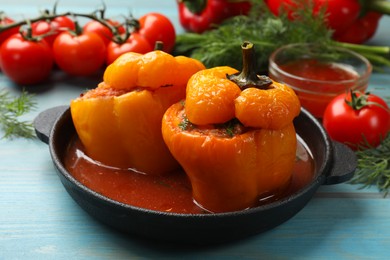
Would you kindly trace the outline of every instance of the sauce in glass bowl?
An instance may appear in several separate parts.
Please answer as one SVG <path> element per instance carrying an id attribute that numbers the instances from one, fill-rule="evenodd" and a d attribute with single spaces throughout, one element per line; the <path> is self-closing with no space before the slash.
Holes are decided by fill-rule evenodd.
<path id="1" fill-rule="evenodd" d="M 299 98 L 302 106 L 319 119 L 323 117 L 324 110 L 328 104 L 334 97 L 351 89 L 363 92 L 367 89 L 369 77 L 371 76 L 372 67 L 368 60 L 359 54 L 343 48 L 335 48 L 328 51 L 313 44 L 292 44 L 281 47 L 272 54 L 269 61 L 269 76 L 274 80 L 288 85 L 295 91 Z"/>

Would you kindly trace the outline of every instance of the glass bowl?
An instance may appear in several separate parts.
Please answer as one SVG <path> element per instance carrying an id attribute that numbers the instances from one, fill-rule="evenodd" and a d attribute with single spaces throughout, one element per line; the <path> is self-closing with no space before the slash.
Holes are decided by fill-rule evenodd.
<path id="1" fill-rule="evenodd" d="M 295 91 L 299 98 L 302 106 L 310 112 L 317 118 L 321 119 L 327 105 L 334 97 L 351 89 L 363 92 L 367 89 L 368 83 L 372 70 L 372 66 L 366 58 L 356 52 L 340 47 L 328 47 L 320 44 L 300 43 L 283 46 L 273 52 L 269 59 L 269 77 L 276 81 L 283 83 L 289 86 Z"/>

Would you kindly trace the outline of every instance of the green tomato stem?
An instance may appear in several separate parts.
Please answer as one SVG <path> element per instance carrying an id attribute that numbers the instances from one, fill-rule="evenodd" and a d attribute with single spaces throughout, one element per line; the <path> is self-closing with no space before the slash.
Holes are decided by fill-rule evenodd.
<path id="1" fill-rule="evenodd" d="M 60 14 L 47 12 L 44 13 L 38 17 L 28 20 L 24 20 L 10 24 L 5 25 L 0 27 L 0 33 L 6 30 L 28 24 L 44 20 L 50 20 L 54 19 L 58 17 L 65 16 L 82 17 L 97 21 L 107 28 L 112 32 L 114 36 L 113 40 L 119 44 L 125 42 L 130 36 L 133 29 L 136 30 L 139 28 L 139 24 L 137 20 L 131 17 L 131 19 L 127 18 L 125 23 L 126 31 L 123 38 L 120 34 L 117 27 L 110 24 L 104 17 L 104 9 L 100 9 L 90 14 L 77 13 L 69 12 L 65 12 Z M 94 13 L 99 13 L 101 17 L 99 17 Z"/>

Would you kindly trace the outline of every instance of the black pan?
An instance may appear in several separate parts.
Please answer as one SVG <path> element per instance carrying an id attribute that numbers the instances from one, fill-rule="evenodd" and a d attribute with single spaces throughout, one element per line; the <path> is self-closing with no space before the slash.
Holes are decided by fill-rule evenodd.
<path id="1" fill-rule="evenodd" d="M 290 219 L 304 207 L 313 196 L 320 185 L 335 184 L 345 182 L 352 177 L 357 164 L 354 152 L 344 145 L 332 142 L 319 122 L 309 113 L 304 108 L 294 122 L 297 133 L 305 142 L 313 156 L 316 167 L 315 177 L 311 183 L 296 193 L 272 203 L 242 211 L 212 214 L 183 214 L 160 212 L 127 205 L 108 198 L 84 186 L 67 171 L 63 163 L 63 158 L 71 139 L 76 133 L 71 117 L 69 107 L 62 106 L 49 109 L 38 115 L 34 122 L 35 129 L 38 137 L 49 146 L 51 156 L 61 181 L 69 194 L 83 209 L 95 218 L 104 223 L 121 231 L 146 238 L 170 241 L 196 243 L 205 243 L 224 242 L 228 240 L 233 240 L 260 233 L 275 227 Z"/>

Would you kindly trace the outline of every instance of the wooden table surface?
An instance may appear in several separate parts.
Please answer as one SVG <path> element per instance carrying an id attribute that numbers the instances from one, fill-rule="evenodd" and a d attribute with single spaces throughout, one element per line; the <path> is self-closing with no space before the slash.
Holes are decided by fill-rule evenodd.
<path id="1" fill-rule="evenodd" d="M 388 259 L 390 254 L 390 198 L 384 198 L 375 187 L 362 190 L 357 185 L 343 184 L 321 187 L 307 206 L 289 221 L 267 232 L 245 239 L 217 246 L 187 246 L 183 248 L 173 244 L 158 244 L 141 240 L 136 237 L 122 234 L 98 222 L 82 210 L 67 193 L 58 178 L 50 156 L 48 146 L 38 140 L 15 139 L 11 140 L 0 139 L 0 259 L 95 259 L 168 258 L 207 259 L 226 258 L 263 259 Z M 33 120 L 38 113 L 48 108 L 60 105 L 68 105 L 70 101 L 87 88 L 93 88 L 101 79 L 101 74 L 88 78 L 79 78 L 69 77 L 61 73 L 54 73 L 49 82 L 34 89 L 38 106 L 34 111 L 25 116 L 25 120 Z M 106 1 L 108 18 L 131 12 L 137 17 L 151 11 L 158 11 L 170 17 L 174 23 L 178 32 L 182 32 L 178 22 L 176 4 L 174 0 L 157 1 L 116 0 Z M 41 0 L 29 1 L 25 0 L 11 1 L 0 0 L 0 9 L 17 18 L 37 16 L 39 9 L 50 8 L 54 2 Z M 372 92 L 388 98 L 390 94 L 390 76 L 388 71 L 372 74 L 369 87 Z M 58 10 L 88 12 L 100 5 L 100 1 L 86 0 L 82 1 L 59 1 Z M 381 20 L 380 29 L 369 44 L 390 45 L 390 19 L 386 17 Z M 0 89 L 4 89 L 17 96 L 21 90 L 0 72 Z"/>

